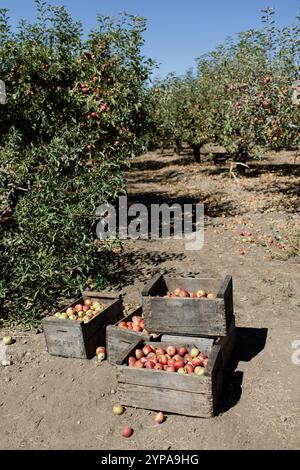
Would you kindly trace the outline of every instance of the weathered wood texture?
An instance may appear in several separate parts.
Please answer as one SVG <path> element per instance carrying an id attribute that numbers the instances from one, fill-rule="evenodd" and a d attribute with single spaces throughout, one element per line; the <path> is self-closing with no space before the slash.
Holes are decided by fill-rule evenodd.
<path id="1" fill-rule="evenodd" d="M 119 400 L 123 405 L 173 413 L 206 418 L 213 416 L 215 410 L 216 410 L 222 388 L 222 382 L 223 378 L 222 369 L 222 357 L 219 345 L 212 345 L 209 349 L 208 342 L 204 343 L 208 349 L 207 352 L 209 360 L 204 376 L 186 375 L 146 369 L 137 369 L 127 366 L 127 361 L 129 356 L 134 354 L 134 350 L 138 347 L 142 347 L 143 342 L 138 342 L 126 350 L 122 359 L 117 366 L 118 394 Z M 163 346 L 165 347 L 170 344 L 169 342 L 149 343 L 157 347 Z M 181 341 L 176 343 L 172 341 L 172 345 L 179 346 L 183 344 Z M 191 348 L 194 344 L 189 342 L 184 345 Z"/>
<path id="2" fill-rule="evenodd" d="M 150 341 L 151 338 L 150 335 L 144 335 L 141 333 L 126 329 L 123 329 L 118 326 L 121 320 L 126 322 L 131 321 L 133 316 L 142 316 L 142 307 L 140 307 L 131 313 L 127 316 L 123 318 L 114 325 L 108 325 L 106 333 L 106 345 L 107 349 L 108 361 L 112 364 L 116 364 L 116 362 L 122 355 L 128 346 L 132 345 L 135 341 L 143 339 L 146 341 Z"/>
<path id="3" fill-rule="evenodd" d="M 155 277 L 144 289 L 142 293 L 142 301 L 145 324 L 145 328 L 149 331 L 158 331 L 162 333 L 171 333 L 180 335 L 197 336 L 226 336 L 227 334 L 233 313 L 233 298 L 232 279 L 229 275 L 224 279 L 190 278 L 172 278 L 161 275 Z M 168 291 L 173 291 L 177 287 L 181 287 L 191 291 L 195 291 L 202 288 L 209 292 L 214 292 L 216 295 L 216 300 L 184 298 L 167 298 L 161 297 Z"/>
<path id="4" fill-rule="evenodd" d="M 77 321 L 61 320 L 54 317 L 48 317 L 42 320 L 47 349 L 50 354 L 58 356 L 80 358 L 93 358 L 97 347 L 105 344 L 106 338 L 106 326 L 112 323 L 115 323 L 122 318 L 122 301 L 120 296 L 115 296 L 101 292 L 84 292 L 81 298 L 77 300 L 61 311 L 65 311 L 69 307 L 74 307 L 77 303 L 81 303 L 87 298 L 99 301 L 107 306 L 105 309 L 92 319 L 89 323 L 85 323 Z"/>

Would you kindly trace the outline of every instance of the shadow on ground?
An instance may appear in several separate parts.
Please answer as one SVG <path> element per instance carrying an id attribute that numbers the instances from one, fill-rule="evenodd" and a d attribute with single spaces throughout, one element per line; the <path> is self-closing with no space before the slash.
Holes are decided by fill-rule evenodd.
<path id="1" fill-rule="evenodd" d="M 230 359 L 226 367 L 224 374 L 224 383 L 223 392 L 218 409 L 218 414 L 226 412 L 237 404 L 241 397 L 242 391 L 243 372 L 236 370 L 240 361 L 245 362 L 249 362 L 264 349 L 266 342 L 268 330 L 264 328 L 259 329 L 255 328 L 242 328 L 238 327 L 236 330 L 236 343 Z"/>

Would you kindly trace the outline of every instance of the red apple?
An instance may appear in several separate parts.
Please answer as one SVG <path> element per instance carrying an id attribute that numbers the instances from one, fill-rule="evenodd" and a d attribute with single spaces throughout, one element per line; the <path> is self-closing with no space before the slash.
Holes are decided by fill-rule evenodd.
<path id="1" fill-rule="evenodd" d="M 133 430 L 130 426 L 125 426 L 127 427 L 124 427 L 122 432 L 122 436 L 126 438 L 130 438 L 132 435 L 134 431 Z"/>
<path id="2" fill-rule="evenodd" d="M 146 356 L 152 352 L 153 352 L 153 350 L 151 346 L 147 345 L 146 344 L 143 348 L 143 352 L 145 356 Z"/>
<path id="3" fill-rule="evenodd" d="M 193 357 L 191 364 L 194 366 L 192 367 L 202 366 L 203 362 L 202 359 L 201 359 L 198 357 L 194 358 Z"/>
<path id="4" fill-rule="evenodd" d="M 82 304 L 77 304 L 75 307 L 76 312 L 78 312 L 83 311 L 83 307 Z"/>
<path id="5" fill-rule="evenodd" d="M 169 366 L 166 364 L 167 365 L 163 365 L 163 370 L 166 371 L 167 370 Z"/>
<path id="6" fill-rule="evenodd" d="M 145 325 L 144 320 L 141 320 L 139 323 L 140 329 L 141 327 L 143 331 L 145 327 Z"/>
<path id="7" fill-rule="evenodd" d="M 105 353 L 106 355 L 106 348 L 103 346 L 99 346 L 96 350 L 96 355 L 97 355 L 101 353 Z"/>
<path id="8" fill-rule="evenodd" d="M 163 370 L 163 366 L 159 363 L 156 363 L 155 365 L 155 369 L 159 370 Z"/>
<path id="9" fill-rule="evenodd" d="M 190 292 L 190 298 L 197 298 L 197 294 L 194 292 Z"/>
<path id="10" fill-rule="evenodd" d="M 174 358 L 172 358 L 168 360 L 168 366 L 173 367 L 175 365 L 176 361 L 175 362 Z"/>
<path id="11" fill-rule="evenodd" d="M 163 413 L 162 412 L 158 412 L 160 413 L 157 413 L 155 417 L 155 421 L 157 424 L 161 424 L 165 421 L 165 417 Z"/>
<path id="12" fill-rule="evenodd" d="M 188 374 L 190 374 L 194 373 L 194 368 L 192 364 L 190 363 L 189 363 L 185 365 L 185 369 Z"/>
<path id="13" fill-rule="evenodd" d="M 140 361 L 142 360 L 137 360 L 134 365 L 135 368 L 143 368 L 144 366 L 144 364 Z"/>
<path id="14" fill-rule="evenodd" d="M 208 363 L 208 358 L 205 358 L 203 361 L 203 366 L 206 367 Z"/>
<path id="15" fill-rule="evenodd" d="M 135 354 L 135 355 L 138 360 L 142 358 L 144 355 L 143 351 L 140 349 L 136 349 Z"/>
<path id="16" fill-rule="evenodd" d="M 180 297 L 190 297 L 190 296 L 189 292 L 185 289 L 181 288 L 176 288 L 174 292 L 175 296 Z"/>
<path id="17" fill-rule="evenodd" d="M 164 355 L 160 355 L 158 358 L 158 362 L 163 365 L 167 365 L 168 363 L 168 358 Z"/>
<path id="18" fill-rule="evenodd" d="M 147 360 L 146 364 L 145 362 L 145 367 L 150 369 L 154 369 L 155 367 L 155 363 L 153 361 L 149 360 Z"/>
<path id="19" fill-rule="evenodd" d="M 135 366 L 136 358 L 132 356 L 130 356 L 128 360 L 128 363 L 130 367 L 134 367 Z"/>
<path id="20" fill-rule="evenodd" d="M 147 361 L 148 360 L 147 357 L 143 357 L 139 360 L 143 363 L 141 364 L 145 364 Z"/>
<path id="21" fill-rule="evenodd" d="M 182 359 L 179 361 L 175 362 L 174 367 L 176 370 L 180 370 L 179 369 L 184 367 L 184 362 Z"/>
<path id="22" fill-rule="evenodd" d="M 176 355 L 177 351 L 175 347 L 173 346 L 168 346 L 166 349 L 167 354 L 171 357 L 174 357 L 172 356 Z"/>
<path id="23" fill-rule="evenodd" d="M 187 362 L 191 362 L 193 358 L 191 355 L 192 354 L 186 354 L 184 357 L 184 361 Z"/>
<path id="24" fill-rule="evenodd" d="M 133 325 L 132 330 L 135 332 L 140 332 L 138 333 L 142 332 L 142 330 L 139 326 L 135 325 Z"/>
<path id="25" fill-rule="evenodd" d="M 176 371 L 175 367 L 171 366 L 168 366 L 166 370 L 168 372 L 176 372 Z"/>
<path id="26" fill-rule="evenodd" d="M 164 355 L 166 351 L 165 350 L 164 348 L 159 348 L 157 350 L 156 348 L 156 353 L 157 357 L 159 355 Z"/>
<path id="27" fill-rule="evenodd" d="M 172 360 L 173 358 L 176 362 L 182 360 L 182 357 L 178 354 L 174 355 L 176 356 L 173 356 Z"/>
<path id="28" fill-rule="evenodd" d="M 119 324 L 119 327 L 125 329 L 127 329 L 127 325 L 125 321 L 121 321 Z"/>
<path id="29" fill-rule="evenodd" d="M 85 304 L 82 308 L 82 309 L 84 312 L 88 312 L 90 310 L 90 306 L 86 305 Z"/>
<path id="30" fill-rule="evenodd" d="M 187 352 L 187 349 L 183 346 L 179 348 L 178 347 L 178 352 L 179 356 L 184 357 L 184 356 Z"/>
<path id="31" fill-rule="evenodd" d="M 207 358 L 207 355 L 203 352 L 201 352 L 198 356 L 198 358 L 202 360 L 203 363 L 203 360 Z"/>

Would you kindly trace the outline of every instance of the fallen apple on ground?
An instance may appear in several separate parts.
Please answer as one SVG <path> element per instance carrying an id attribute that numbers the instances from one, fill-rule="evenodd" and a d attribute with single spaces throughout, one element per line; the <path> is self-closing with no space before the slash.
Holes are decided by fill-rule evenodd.
<path id="1" fill-rule="evenodd" d="M 14 344 L 13 343 L 14 341 L 12 337 L 10 336 L 4 336 L 2 342 L 3 340 L 3 344 L 7 346 L 8 345 Z"/>

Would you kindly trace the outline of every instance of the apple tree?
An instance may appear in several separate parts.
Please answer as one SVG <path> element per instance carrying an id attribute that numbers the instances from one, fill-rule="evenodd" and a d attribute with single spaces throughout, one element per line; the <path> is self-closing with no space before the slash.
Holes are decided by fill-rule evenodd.
<path id="1" fill-rule="evenodd" d="M 145 86 L 153 64 L 141 54 L 146 20 L 126 14 L 115 20 L 99 15 L 97 28 L 84 40 L 81 24 L 74 21 L 65 8 L 50 6 L 37 0 L 37 20 L 33 25 L 22 20 L 16 33 L 11 30 L 6 10 L 0 9 L 0 78 L 6 83 L 7 99 L 5 105 L 0 105 L 0 205 L 1 255 L 3 267 L 0 289 L 4 317 L 13 322 L 33 324 L 50 309 L 57 308 L 60 299 L 78 294 L 83 287 L 103 287 L 109 270 L 113 267 L 110 251 L 96 239 L 95 208 L 105 201 L 113 202 L 123 188 L 124 182 L 123 172 L 133 157 L 141 151 L 146 110 L 144 103 L 147 92 Z"/>

